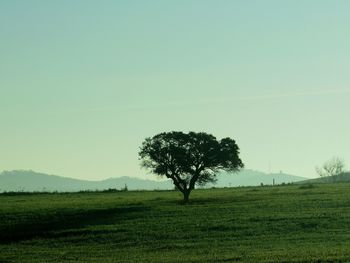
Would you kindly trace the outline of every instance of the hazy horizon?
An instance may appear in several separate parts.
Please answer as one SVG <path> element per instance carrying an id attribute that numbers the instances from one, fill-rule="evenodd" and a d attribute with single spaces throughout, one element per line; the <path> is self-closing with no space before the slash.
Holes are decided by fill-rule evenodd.
<path id="1" fill-rule="evenodd" d="M 247 168 L 264 172 L 285 173 L 309 178 L 318 177 L 314 168 L 334 156 L 342 157 L 349 168 L 350 125 L 347 120 L 350 95 L 350 76 L 347 69 L 350 68 L 349 1 L 248 1 L 91 1 L 12 1 L 0 1 L 0 68 L 2 75 L 0 79 L 0 109 L 1 132 L 0 171 L 25 169 L 79 179 L 98 180 L 108 177 L 126 176 L 148 178 L 147 170 L 139 169 L 138 151 L 143 139 L 164 131 L 202 131 L 210 133 L 218 138 L 229 137 L 235 139 L 241 150 L 241 158 Z"/>

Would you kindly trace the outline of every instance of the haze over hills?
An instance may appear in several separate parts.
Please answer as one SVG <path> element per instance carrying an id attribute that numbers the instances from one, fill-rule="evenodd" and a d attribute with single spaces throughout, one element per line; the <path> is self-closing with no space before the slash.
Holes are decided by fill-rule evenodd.
<path id="1" fill-rule="evenodd" d="M 99 181 L 94 181 L 82 180 L 34 172 L 35 171 L 15 170 L 13 171 L 5 171 L 0 174 L 0 192 L 9 191 L 49 191 L 70 192 L 86 190 L 104 190 L 112 188 L 115 189 L 122 189 L 126 185 L 129 190 L 162 190 L 173 189 L 174 187 L 170 180 L 148 180 L 130 177 L 121 177 L 111 178 Z M 246 186 L 253 186 L 263 184 L 272 184 L 274 179 L 276 184 L 296 182 L 307 179 L 305 178 L 281 173 L 275 174 L 267 174 L 262 172 L 245 169 L 236 174 L 229 174 L 223 173 L 218 176 L 218 180 L 216 184 L 209 184 L 205 187 L 223 187 Z"/>
<path id="2" fill-rule="evenodd" d="M 0 191 L 65 191 L 70 192 L 86 190 L 104 190 L 112 188 L 115 189 L 122 189 L 127 185 L 128 189 L 133 190 L 141 189 L 145 190 L 164 189 L 171 189 L 171 184 L 167 181 L 161 181 L 145 180 L 137 178 L 127 177 L 123 177 L 111 178 L 99 181 L 82 180 L 41 173 L 30 171 L 14 170 L 16 171 L 5 171 L 0 174 Z"/>
<path id="3" fill-rule="evenodd" d="M 263 184 L 266 185 L 272 185 L 273 183 L 277 184 L 297 182 L 306 179 L 306 178 L 293 175 L 285 174 L 281 172 L 279 173 L 266 173 L 258 171 L 248 169 L 244 169 L 236 174 L 231 175 L 224 173 L 218 176 L 218 180 L 216 184 L 211 186 L 219 187 L 242 186 L 254 186 Z"/>

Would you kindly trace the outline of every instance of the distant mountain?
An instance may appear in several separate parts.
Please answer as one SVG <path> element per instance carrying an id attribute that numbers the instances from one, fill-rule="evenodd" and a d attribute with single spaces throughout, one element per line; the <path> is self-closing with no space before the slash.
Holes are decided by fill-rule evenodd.
<path id="1" fill-rule="evenodd" d="M 99 181 L 95 181 L 81 180 L 30 171 L 16 170 L 14 171 L 5 171 L 0 174 L 0 192 L 9 191 L 48 191 L 71 192 L 85 190 L 104 190 L 112 188 L 115 189 L 122 189 L 126 185 L 129 190 L 160 190 L 173 189 L 174 187 L 170 180 L 164 180 L 160 181 L 152 180 L 148 180 L 130 177 L 123 177 L 111 178 Z M 295 182 L 307 179 L 305 178 L 281 173 L 275 174 L 266 174 L 262 172 L 245 169 L 236 174 L 221 173 L 216 184 L 209 184 L 205 187 L 222 187 L 245 186 L 254 186 L 262 184 L 266 185 L 273 184 L 273 179 L 276 184 Z"/>
<path id="2" fill-rule="evenodd" d="M 306 178 L 287 174 L 281 173 L 271 173 L 269 174 L 258 171 L 248 169 L 244 169 L 239 172 L 240 173 L 234 174 L 223 173 L 218 176 L 218 180 L 216 184 L 211 186 L 219 187 L 240 186 L 255 186 L 263 184 L 264 185 L 272 185 L 273 183 L 278 184 L 287 183 L 291 183 L 307 179 Z"/>
<path id="3" fill-rule="evenodd" d="M 171 182 L 165 181 L 145 180 L 137 178 L 127 177 L 122 177 L 106 179 L 107 180 L 95 181 L 81 180 L 35 172 L 31 171 L 16 170 L 14 171 L 5 171 L 0 174 L 0 192 L 7 191 L 64 191 L 71 192 L 85 190 L 105 190 L 110 188 L 117 189 L 123 189 L 126 184 L 129 190 L 143 190 L 166 189 L 172 189 Z"/>

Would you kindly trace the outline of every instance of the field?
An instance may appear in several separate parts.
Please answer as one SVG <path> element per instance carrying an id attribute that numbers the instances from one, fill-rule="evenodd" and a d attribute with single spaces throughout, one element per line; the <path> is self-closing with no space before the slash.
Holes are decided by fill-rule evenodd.
<path id="1" fill-rule="evenodd" d="M 182 205 L 179 201 L 183 197 L 175 191 L 91 193 L 53 194 L 30 194 L 0 195 L 0 262 L 197 262 L 350 262 L 350 184 L 346 183 L 323 185 L 296 185 L 196 190 L 192 193 L 190 205 Z"/>

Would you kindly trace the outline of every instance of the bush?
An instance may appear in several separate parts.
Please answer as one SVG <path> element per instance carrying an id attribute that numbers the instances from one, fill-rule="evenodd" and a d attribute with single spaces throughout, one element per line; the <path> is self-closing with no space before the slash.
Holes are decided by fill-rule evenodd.
<path id="1" fill-rule="evenodd" d="M 310 189 L 315 188 L 315 185 L 314 185 L 310 183 L 308 184 L 304 184 L 299 187 L 299 189 Z"/>

